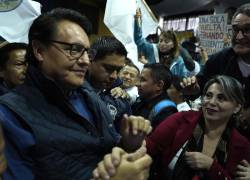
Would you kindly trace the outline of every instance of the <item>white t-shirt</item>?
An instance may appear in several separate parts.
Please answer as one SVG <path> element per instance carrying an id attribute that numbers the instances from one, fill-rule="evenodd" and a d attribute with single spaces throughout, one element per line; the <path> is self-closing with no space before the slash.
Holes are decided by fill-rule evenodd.
<path id="1" fill-rule="evenodd" d="M 136 100 L 136 99 L 139 95 L 138 94 L 138 90 L 136 86 L 133 86 L 133 87 L 125 89 L 124 90 L 129 94 L 130 98 L 130 104 L 133 104 Z"/>
<path id="2" fill-rule="evenodd" d="M 248 77 L 250 74 L 250 64 L 245 63 L 241 58 L 238 60 L 238 62 L 239 68 L 241 72 L 243 77 Z"/>

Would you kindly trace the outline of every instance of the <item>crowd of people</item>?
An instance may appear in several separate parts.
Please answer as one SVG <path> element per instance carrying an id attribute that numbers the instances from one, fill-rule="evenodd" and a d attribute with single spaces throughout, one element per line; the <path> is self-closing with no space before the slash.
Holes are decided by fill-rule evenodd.
<path id="1" fill-rule="evenodd" d="M 181 44 L 173 31 L 162 31 L 159 37 L 159 42 L 153 43 L 142 37 L 141 19 L 142 13 L 138 10 L 135 15 L 134 38 L 138 48 L 139 55 L 138 60 L 143 56 L 144 68 L 140 71 L 127 56 L 127 52 L 123 44 L 113 36 L 101 36 L 90 44 L 91 22 L 81 13 L 69 9 L 57 8 L 42 14 L 32 23 L 28 35 L 29 43 L 6 43 L 0 46 L 0 125 L 0 177 L 5 180 L 31 180 L 35 179 L 50 180 L 147 180 L 203 180 L 208 179 L 215 180 L 225 179 L 250 180 L 250 14 L 250 2 L 239 7 L 232 18 L 232 46 L 208 57 L 202 48 L 198 57 L 195 53 L 195 42 L 191 39 Z"/>

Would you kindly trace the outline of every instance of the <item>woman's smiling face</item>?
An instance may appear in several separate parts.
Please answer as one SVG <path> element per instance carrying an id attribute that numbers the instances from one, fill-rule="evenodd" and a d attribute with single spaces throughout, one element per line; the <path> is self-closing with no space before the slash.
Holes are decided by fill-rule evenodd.
<path id="1" fill-rule="evenodd" d="M 202 104 L 202 109 L 204 116 L 205 120 L 212 121 L 216 121 L 225 122 L 227 123 L 233 114 L 238 112 L 239 111 L 241 106 L 235 102 L 231 100 L 229 100 L 223 92 L 222 89 L 221 85 L 218 84 L 218 83 L 214 83 L 210 85 L 207 90 L 203 97 Z"/>

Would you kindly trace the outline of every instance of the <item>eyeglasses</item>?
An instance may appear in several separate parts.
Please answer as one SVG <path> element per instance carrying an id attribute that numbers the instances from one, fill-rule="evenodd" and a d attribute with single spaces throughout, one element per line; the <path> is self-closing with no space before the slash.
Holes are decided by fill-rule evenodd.
<path id="1" fill-rule="evenodd" d="M 240 30 L 244 36 L 250 36 L 250 24 L 246 24 L 244 25 L 240 25 L 242 26 L 236 25 L 232 25 L 232 29 L 234 34 L 238 34 Z"/>
<path id="2" fill-rule="evenodd" d="M 64 47 L 62 49 L 57 46 L 56 46 L 52 44 L 53 46 L 71 59 L 78 59 L 83 56 L 83 55 L 86 51 L 90 60 L 93 60 L 96 54 L 96 50 L 88 48 L 85 48 L 83 45 L 79 44 L 73 44 L 65 42 L 63 42 L 55 40 L 47 40 L 53 43 L 56 43 L 64 45 Z"/>

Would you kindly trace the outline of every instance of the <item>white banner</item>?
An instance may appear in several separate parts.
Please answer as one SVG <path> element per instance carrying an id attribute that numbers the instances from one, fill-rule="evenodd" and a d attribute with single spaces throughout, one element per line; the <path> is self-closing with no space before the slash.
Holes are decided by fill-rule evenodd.
<path id="1" fill-rule="evenodd" d="M 140 8 L 142 13 L 142 26 L 143 38 L 150 34 L 155 33 L 158 25 L 157 21 L 154 17 L 151 11 L 147 5 L 143 0 L 107 0 L 104 18 L 104 23 L 118 40 L 125 46 L 128 52 L 128 56 L 141 70 L 142 64 L 138 60 L 137 46 L 134 42 L 133 34 L 134 30 L 134 17 L 137 8 Z"/>
<path id="2" fill-rule="evenodd" d="M 6 41 L 11 42 L 23 42 L 28 43 L 28 33 L 30 26 L 35 18 L 37 18 L 41 13 L 41 7 L 40 3 L 34 1 L 28 0 L 1 0 L 0 3 L 0 36 L 2 36 Z"/>

